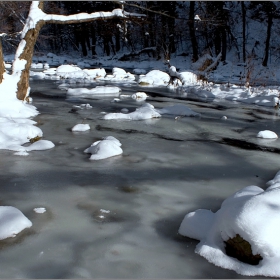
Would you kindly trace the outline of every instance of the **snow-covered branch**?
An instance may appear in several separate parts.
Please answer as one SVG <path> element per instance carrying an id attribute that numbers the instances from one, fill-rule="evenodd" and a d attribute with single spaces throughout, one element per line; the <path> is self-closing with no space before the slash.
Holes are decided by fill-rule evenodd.
<path id="1" fill-rule="evenodd" d="M 121 9 L 116 9 L 111 12 L 102 12 L 86 13 L 82 13 L 71 15 L 62 15 L 48 14 L 44 17 L 44 21 L 47 23 L 64 23 L 62 24 L 69 23 L 84 22 L 96 20 L 102 20 L 109 19 L 117 17 L 126 18 L 126 17 Z"/>

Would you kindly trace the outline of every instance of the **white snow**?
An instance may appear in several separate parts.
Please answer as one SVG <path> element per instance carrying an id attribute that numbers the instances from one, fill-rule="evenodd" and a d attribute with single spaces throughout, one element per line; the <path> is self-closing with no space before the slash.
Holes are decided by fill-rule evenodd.
<path id="1" fill-rule="evenodd" d="M 33 211 L 39 214 L 45 213 L 46 211 L 47 210 L 43 207 L 37 207 L 39 208 L 34 208 Z"/>
<path id="2" fill-rule="evenodd" d="M 72 129 L 73 132 L 80 132 L 90 130 L 90 125 L 88 124 L 79 124 L 75 125 Z"/>
<path id="3" fill-rule="evenodd" d="M 242 189 L 226 199 L 222 204 L 220 209 L 215 213 L 209 210 L 199 209 L 186 215 L 181 224 L 179 230 L 179 234 L 200 240 L 200 242 L 196 247 L 195 252 L 204 257 L 210 262 L 216 265 L 224 268 L 233 270 L 243 275 L 252 276 L 258 275 L 272 277 L 280 277 L 280 269 L 279 265 L 280 257 L 280 242 L 279 238 L 280 224 L 280 170 L 273 179 L 267 183 L 269 187 L 264 190 L 257 186 L 249 186 Z M 260 254 L 263 259 L 258 265 L 252 265 L 244 263 L 232 257 L 227 256 L 225 252 L 224 241 L 234 237 L 238 234 L 250 243 L 252 248 L 252 255 Z"/>
<path id="4" fill-rule="evenodd" d="M 106 214 L 110 213 L 110 210 L 100 209 L 100 212 L 104 213 L 108 213 Z"/>
<path id="5" fill-rule="evenodd" d="M 275 132 L 268 130 L 263 130 L 265 131 L 260 131 L 257 135 L 257 137 L 267 139 L 274 139 L 278 138 L 278 136 Z"/>
<path id="6" fill-rule="evenodd" d="M 161 117 L 161 116 L 154 108 L 154 106 L 148 103 L 146 103 L 144 104 L 138 108 L 133 112 L 127 114 L 121 113 L 109 113 L 102 117 L 106 120 L 118 119 L 129 120 L 142 120 Z"/>
<path id="7" fill-rule="evenodd" d="M 14 207 L 10 206 L 0 206 L 0 240 L 5 239 L 10 237 L 14 237 L 20 232 L 23 230 L 32 226 L 32 223 L 21 211 Z"/>
<path id="8" fill-rule="evenodd" d="M 154 118 L 159 118 L 164 114 L 168 115 L 183 116 L 200 116 L 200 114 L 195 112 L 184 105 L 177 104 L 172 106 L 166 106 L 165 108 L 159 109 L 155 109 L 153 105 L 149 103 L 144 103 L 144 104 L 137 108 L 134 112 L 128 113 L 108 113 L 102 117 L 106 120 L 118 119 L 127 120 L 144 120 Z"/>
<path id="9" fill-rule="evenodd" d="M 136 93 L 131 95 L 131 97 L 137 101 L 142 101 L 147 99 L 148 95 L 144 92 L 136 92 Z"/>
<path id="10" fill-rule="evenodd" d="M 56 75 L 60 77 L 61 78 L 67 79 L 70 78 L 85 78 L 87 75 L 82 69 L 76 66 L 72 65 L 60 65 L 56 70 Z"/>
<path id="11" fill-rule="evenodd" d="M 106 73 L 105 69 L 101 68 L 96 68 L 98 69 L 84 69 L 83 71 L 91 78 L 95 79 L 103 77 L 103 79 L 106 75 Z"/>
<path id="12" fill-rule="evenodd" d="M 43 150 L 51 149 L 52 148 L 56 146 L 50 141 L 48 140 L 39 140 L 26 147 L 25 148 L 26 151 Z"/>
<path id="13" fill-rule="evenodd" d="M 139 82 L 140 84 L 143 83 L 151 85 L 167 85 L 170 79 L 170 76 L 166 73 L 162 71 L 158 70 L 153 70 L 144 75 L 140 75 L 138 83 Z"/>
<path id="14" fill-rule="evenodd" d="M 119 87 L 109 86 L 96 86 L 96 87 L 91 89 L 83 88 L 69 88 L 67 91 L 67 95 L 74 96 L 85 96 L 89 97 L 92 95 L 112 96 L 119 96 L 119 92 L 121 92 L 121 90 Z"/>
<path id="15" fill-rule="evenodd" d="M 99 160 L 104 159 L 118 155 L 122 154 L 123 150 L 121 149 L 121 145 L 122 145 L 119 140 L 112 136 L 107 136 L 102 140 L 94 142 L 90 147 L 83 151 L 86 153 L 92 154 L 90 158 L 90 160 Z"/>

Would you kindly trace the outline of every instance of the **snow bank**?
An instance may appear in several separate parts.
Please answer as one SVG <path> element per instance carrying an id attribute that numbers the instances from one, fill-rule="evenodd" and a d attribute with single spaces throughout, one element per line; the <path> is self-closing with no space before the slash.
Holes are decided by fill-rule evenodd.
<path id="1" fill-rule="evenodd" d="M 18 209 L 11 206 L 0 206 L 0 240 L 5 239 L 10 237 L 14 237 L 20 232 L 23 230 L 32 226 L 32 222 L 19 210 Z"/>
<path id="2" fill-rule="evenodd" d="M 118 155 L 122 154 L 124 152 L 121 148 L 121 144 L 119 140 L 112 136 L 107 136 L 102 140 L 94 142 L 91 146 L 83 152 L 92 154 L 90 158 L 90 160 L 99 160 L 104 159 Z"/>
<path id="3" fill-rule="evenodd" d="M 9 75 L 5 72 L 3 77 L 4 79 L 0 86 L 0 117 L 15 118 L 28 118 L 33 117 L 39 114 L 35 106 L 28 104 L 25 102 L 17 99 L 16 97 L 17 85 L 17 81 L 18 81 L 16 76 Z"/>
<path id="4" fill-rule="evenodd" d="M 280 268 L 279 264 L 280 258 L 280 241 L 279 237 L 280 227 L 280 170 L 273 179 L 267 183 L 269 187 L 265 191 L 257 186 L 249 186 L 242 189 L 226 199 L 222 204 L 220 209 L 215 214 L 209 210 L 199 209 L 186 215 L 181 224 L 179 230 L 179 234 L 200 240 L 200 242 L 197 246 L 195 252 L 204 257 L 210 262 L 220 267 L 233 270 L 240 274 L 250 276 L 260 275 L 270 277 L 280 277 Z M 258 265 L 253 265 L 242 262 L 232 257 L 227 256 L 225 252 L 225 242 L 230 238 L 234 238 L 237 234 L 250 243 L 253 255 L 259 254 L 262 258 Z"/>

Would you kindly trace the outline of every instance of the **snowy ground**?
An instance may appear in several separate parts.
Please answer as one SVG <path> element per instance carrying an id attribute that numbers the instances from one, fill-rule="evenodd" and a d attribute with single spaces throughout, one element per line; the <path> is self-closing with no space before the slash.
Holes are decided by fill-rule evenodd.
<path id="1" fill-rule="evenodd" d="M 234 272 L 216 267 L 194 253 L 197 241 L 183 237 L 177 233 L 185 215 L 202 207 L 217 212 L 223 200 L 249 185 L 256 185 L 266 189 L 265 182 L 271 179 L 279 169 L 279 119 L 277 106 L 279 93 L 278 86 L 247 86 L 234 83 L 219 84 L 197 81 L 194 70 L 181 68 L 178 60 L 177 75 L 184 84 L 177 87 L 168 84 L 169 78 L 168 69 L 161 61 L 152 65 L 127 63 L 107 70 L 101 67 L 93 71 L 85 60 L 53 68 L 55 58 L 57 63 L 65 63 L 65 58 L 49 55 L 42 64 L 34 63 L 31 75 L 31 95 L 34 104 L 21 104 L 10 96 L 2 102 L 0 134 L 1 156 L 3 166 L 1 187 L 2 205 L 14 206 L 24 226 L 19 228 L 17 220 L 13 224 L 21 232 L 12 242 L 10 238 L 1 241 L 4 249 L 0 253 L 0 277 L 11 278 L 97 278 L 210 278 L 239 278 L 243 277 Z M 233 73 L 224 67 L 234 67 L 228 62 L 211 75 L 221 80 L 228 79 L 223 73 Z M 26 118 L 20 118 L 21 112 L 34 117 L 32 121 Z M 4 102 L 11 102 L 15 105 L 10 112 Z M 43 139 L 30 143 L 29 141 L 38 137 Z M 201 236 L 182 234 L 197 239 Z M 246 272 L 235 269 L 239 273 L 250 275 Z M 8 265 L 11 260 L 19 265 Z M 231 74 L 232 81 L 238 77 Z M 232 269 L 230 260 L 230 265 L 224 267 Z M 14 235 L 12 231 L 7 235 Z"/>

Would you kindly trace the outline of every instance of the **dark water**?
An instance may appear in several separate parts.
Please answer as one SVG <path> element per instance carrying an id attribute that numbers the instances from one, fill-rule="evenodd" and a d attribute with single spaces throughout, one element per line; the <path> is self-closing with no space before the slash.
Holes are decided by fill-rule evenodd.
<path id="1" fill-rule="evenodd" d="M 0 150 L 1 204 L 16 206 L 33 222 L 33 227 L 21 233 L 18 237 L 0 242 L 0 278 L 185 278 L 246 278 L 232 271 L 218 268 L 193 252 L 198 241 L 179 236 L 177 232 L 183 218 L 188 212 L 201 208 L 217 211 L 225 198 L 247 185 L 257 185 L 265 188 L 265 183 L 272 178 L 279 169 L 279 141 L 261 141 L 255 137 L 260 130 L 269 129 L 280 135 L 279 117 L 274 110 L 248 105 L 218 101 L 208 103 L 181 98 L 175 99 L 173 93 L 160 88 L 149 90 L 150 96 L 146 101 L 158 108 L 181 103 L 202 114 L 200 118 L 175 118 L 170 116 L 144 121 L 106 121 L 101 119 L 101 112 L 119 112 L 123 107 L 133 112 L 141 103 L 128 98 L 112 103 L 112 97 L 89 99 L 68 99 L 65 92 L 58 89 L 56 81 L 32 81 L 31 86 L 31 96 L 40 113 L 35 119 L 44 134 L 44 138 L 53 142 L 56 146 L 52 150 L 31 152 L 27 157 L 16 156 L 10 151 Z M 89 155 L 82 153 L 91 143 L 109 135 L 114 136 L 122 142 L 123 155 L 99 161 L 89 161 Z M 71 129 L 76 123 L 90 123 L 91 131 L 72 134 Z M 88 110 L 72 110 L 73 105 L 77 105 L 89 102 L 93 108 Z M 123 92 L 147 91 L 134 86 L 125 87 Z M 48 210 L 43 215 L 32 212 L 34 207 L 44 207 Z M 221 120 L 222 116 L 227 116 L 227 120 Z"/>

